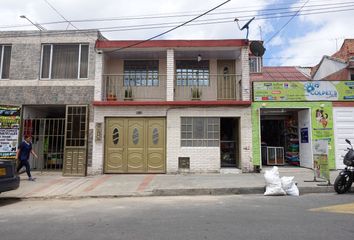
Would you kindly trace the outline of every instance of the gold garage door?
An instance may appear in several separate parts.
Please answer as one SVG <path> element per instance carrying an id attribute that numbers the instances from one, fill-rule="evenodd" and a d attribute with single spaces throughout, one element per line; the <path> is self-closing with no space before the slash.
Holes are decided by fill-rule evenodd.
<path id="1" fill-rule="evenodd" d="M 107 118 L 105 125 L 105 173 L 165 173 L 165 120 L 161 118 Z"/>

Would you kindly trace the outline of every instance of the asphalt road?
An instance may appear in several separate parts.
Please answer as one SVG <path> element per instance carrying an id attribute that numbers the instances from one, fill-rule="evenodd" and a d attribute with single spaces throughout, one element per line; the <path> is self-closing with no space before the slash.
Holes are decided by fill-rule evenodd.
<path id="1" fill-rule="evenodd" d="M 298 197 L 266 197 L 259 195 L 207 196 L 177 197 L 151 197 L 108 199 L 57 200 L 19 201 L 0 200 L 0 239 L 5 240 L 44 240 L 83 239 L 87 240 L 138 239 L 194 239 L 249 239 L 253 240 L 262 239 L 282 240 L 289 239 L 334 239 L 338 240 L 353 239 L 354 233 L 354 193 L 344 194 L 345 195 L 329 194 L 309 194 Z"/>

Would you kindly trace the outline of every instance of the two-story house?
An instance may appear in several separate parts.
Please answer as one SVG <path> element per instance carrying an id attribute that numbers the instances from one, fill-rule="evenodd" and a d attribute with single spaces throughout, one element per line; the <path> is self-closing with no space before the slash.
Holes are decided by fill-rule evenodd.
<path id="1" fill-rule="evenodd" d="M 94 124 L 93 159 L 91 173 L 155 173 L 252 171 L 252 135 L 249 66 L 249 42 L 245 40 L 230 40 L 155 40 L 143 42 L 135 41 L 118 41 L 98 40 L 96 44 L 97 59 L 94 101 Z"/>
<path id="2" fill-rule="evenodd" d="M 31 159 L 32 168 L 39 170 L 62 170 L 64 175 L 85 175 L 87 169 L 92 163 L 92 141 L 93 131 L 90 127 L 93 120 L 92 102 L 94 97 L 96 62 L 95 42 L 101 37 L 99 32 L 94 30 L 87 31 L 16 31 L 0 32 L 0 105 L 16 105 L 22 107 L 22 136 L 27 135 L 32 136 L 34 150 L 38 153 L 39 159 Z"/>

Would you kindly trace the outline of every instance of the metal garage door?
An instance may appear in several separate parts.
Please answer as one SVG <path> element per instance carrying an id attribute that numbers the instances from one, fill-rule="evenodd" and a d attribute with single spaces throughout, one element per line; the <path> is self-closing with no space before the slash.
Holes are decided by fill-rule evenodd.
<path id="1" fill-rule="evenodd" d="M 165 173 L 165 119 L 161 118 L 107 118 L 105 124 L 105 173 Z"/>
<path id="2" fill-rule="evenodd" d="M 352 107 L 335 107 L 334 109 L 333 107 L 334 115 L 334 121 L 335 139 L 336 169 L 341 169 L 345 167 L 343 164 L 341 155 L 345 155 L 348 145 L 345 141 L 346 138 L 354 142 L 354 108 Z"/>

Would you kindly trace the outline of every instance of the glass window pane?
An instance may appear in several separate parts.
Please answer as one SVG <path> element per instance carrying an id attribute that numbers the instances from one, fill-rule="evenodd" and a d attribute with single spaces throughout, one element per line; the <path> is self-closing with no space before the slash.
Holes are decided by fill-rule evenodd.
<path id="1" fill-rule="evenodd" d="M 81 45 L 81 50 L 80 67 L 80 78 L 88 78 L 88 45 Z"/>
<path id="2" fill-rule="evenodd" d="M 1 78 L 3 79 L 7 79 L 9 78 L 10 68 L 11 50 L 11 46 L 4 46 L 3 49 L 3 56 L 2 69 Z M 0 51 L 0 55 L 1 57 L 1 53 Z M 1 49 L 1 45 L 0 47 Z"/>
<path id="3" fill-rule="evenodd" d="M 78 77 L 78 73 L 79 45 L 75 44 L 77 45 L 53 45 L 52 62 L 52 69 L 51 78 L 54 79 L 74 79 Z"/>

